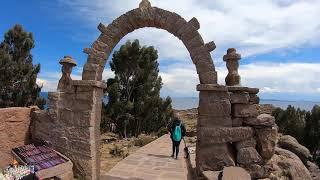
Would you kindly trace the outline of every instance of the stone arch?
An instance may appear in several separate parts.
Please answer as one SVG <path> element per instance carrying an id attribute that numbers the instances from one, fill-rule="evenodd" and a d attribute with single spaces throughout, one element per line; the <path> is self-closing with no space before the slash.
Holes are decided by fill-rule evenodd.
<path id="1" fill-rule="evenodd" d="M 107 60 L 116 44 L 127 34 L 137 29 L 147 27 L 153 27 L 165 30 L 177 37 L 182 41 L 189 52 L 192 60 L 196 67 L 199 78 L 201 84 L 217 84 L 217 74 L 210 53 L 216 47 L 214 42 L 204 43 L 203 39 L 198 31 L 200 25 L 197 19 L 193 18 L 188 22 L 178 14 L 155 7 L 151 7 L 149 1 L 143 0 L 140 4 L 139 8 L 134 9 L 120 16 L 107 26 L 101 23 L 99 24 L 98 28 L 101 32 L 101 33 L 97 40 L 92 44 L 91 48 L 85 48 L 84 52 L 88 54 L 87 61 L 83 69 L 82 80 L 91 80 L 102 81 L 102 74 Z"/>
<path id="2" fill-rule="evenodd" d="M 209 170 L 220 170 L 225 166 L 234 166 L 235 162 L 233 159 L 234 155 L 229 151 L 230 143 L 230 131 L 236 132 L 240 129 L 231 129 L 233 121 L 231 116 L 232 110 L 230 99 L 229 87 L 223 86 L 217 84 L 217 74 L 210 53 L 216 47 L 214 42 L 205 43 L 198 31 L 200 25 L 197 19 L 193 18 L 188 22 L 179 15 L 175 13 L 151 6 L 148 0 L 142 0 L 139 7 L 122 15 L 107 26 L 99 24 L 98 28 L 102 33 L 89 49 L 85 47 L 84 52 L 88 54 L 87 61 L 83 69 L 82 80 L 73 80 L 69 77 L 60 82 L 68 88 L 59 88 L 58 92 L 49 93 L 48 97 L 49 101 L 49 111 L 43 111 L 36 116 L 36 122 L 42 122 L 34 125 L 46 130 L 38 131 L 33 138 L 42 139 L 49 142 L 57 150 L 61 152 L 70 158 L 74 165 L 74 170 L 76 174 L 85 179 L 100 179 L 100 157 L 99 153 L 100 141 L 100 128 L 103 91 L 106 87 L 102 81 L 102 74 L 107 60 L 113 49 L 120 40 L 127 34 L 137 29 L 145 27 L 154 27 L 166 30 L 177 37 L 182 41 L 189 52 L 192 60 L 196 67 L 200 82 L 196 89 L 199 91 L 199 98 L 197 130 L 196 163 L 198 172 Z M 224 58 L 233 60 L 235 51 Z M 233 91 L 240 91 L 237 87 Z M 55 132 L 49 134 L 44 132 Z M 42 127 L 41 124 L 48 124 Z M 71 64 L 62 64 L 65 66 Z"/>

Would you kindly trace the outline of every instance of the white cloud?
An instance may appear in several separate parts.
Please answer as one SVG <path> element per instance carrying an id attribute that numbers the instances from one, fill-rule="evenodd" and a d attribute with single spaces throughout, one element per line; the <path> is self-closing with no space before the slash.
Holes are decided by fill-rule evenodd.
<path id="1" fill-rule="evenodd" d="M 303 47 L 307 45 L 319 45 L 320 35 L 320 21 L 317 20 L 320 15 L 320 0 L 245 0 L 240 2 L 235 0 L 214 1 L 210 0 L 174 0 L 151 0 L 151 5 L 176 12 L 188 20 L 196 16 L 201 25 L 200 32 L 206 42 L 213 40 L 217 43 L 217 49 L 213 54 L 220 59 L 228 47 L 236 47 L 245 56 L 259 54 L 285 48 L 296 48 Z M 100 21 L 106 24 L 110 23 L 114 19 L 127 11 L 138 7 L 140 0 L 120 0 L 114 1 L 94 0 L 90 1 L 82 0 L 60 0 L 59 2 L 70 7 L 71 11 L 82 20 L 85 20 L 89 26 L 96 26 Z M 182 43 L 176 40 L 166 33 L 159 31 L 147 29 L 141 29 L 130 34 L 124 39 L 138 38 L 149 44 L 152 44 L 160 48 L 160 54 L 164 57 L 174 57 L 174 59 L 184 59 L 189 56 L 186 50 L 182 50 Z"/>
<path id="2" fill-rule="evenodd" d="M 198 76 L 195 68 L 193 65 L 177 64 L 173 64 L 175 65 L 171 65 L 164 69 L 164 71 L 160 70 L 160 76 L 162 77 L 163 87 L 161 91 L 161 94 L 165 96 L 180 97 L 184 97 L 197 96 L 196 85 L 199 84 Z"/>
<path id="3" fill-rule="evenodd" d="M 260 88 L 260 94 L 275 93 L 285 93 L 312 94 L 316 94 L 320 93 L 320 87 L 319 89 L 320 79 L 316 77 L 320 74 L 320 63 L 270 63 L 266 62 L 264 63 L 254 63 L 240 66 L 239 72 L 242 79 L 242 85 L 244 86 Z M 197 96 L 196 85 L 199 84 L 198 76 L 194 65 L 190 63 L 185 63 L 179 62 L 179 63 L 166 66 L 160 66 L 160 75 L 163 81 L 163 87 L 160 93 L 165 96 L 180 97 L 184 97 Z M 46 76 L 43 76 L 37 80 L 37 84 L 43 84 L 43 91 L 56 91 L 58 81 L 60 77 L 60 73 L 46 73 Z M 217 68 L 219 84 L 223 85 L 225 84 L 224 79 L 228 73 L 225 66 L 219 66 Z M 114 77 L 114 73 L 109 69 L 105 69 L 103 75 L 103 79 L 106 79 Z M 72 76 L 73 79 L 82 79 L 79 75 L 81 68 L 77 69 Z"/>
<path id="4" fill-rule="evenodd" d="M 320 63 L 261 63 L 257 64 L 242 65 L 239 70 L 242 80 L 242 85 L 244 86 L 260 88 L 260 94 L 273 93 L 285 93 L 314 94 L 320 92 L 319 83 L 320 85 L 320 79 L 316 77 L 320 74 Z M 193 65 L 174 65 L 167 68 L 168 70 L 160 74 L 163 78 L 164 86 L 164 92 L 166 95 L 177 96 L 197 96 L 197 93 L 195 89 L 196 85 L 199 83 L 196 71 Z M 225 81 L 224 79 L 228 73 L 226 67 L 222 66 L 217 67 L 218 77 L 218 83 L 224 85 Z"/>
<path id="5" fill-rule="evenodd" d="M 212 54 L 215 58 L 215 64 L 218 72 L 220 84 L 224 84 L 224 79 L 227 74 L 225 66 L 221 59 L 227 48 L 234 47 L 245 57 L 275 51 L 287 54 L 286 50 L 291 49 L 297 51 L 301 48 L 320 45 L 320 20 L 320 0 L 244 0 L 240 2 L 236 0 L 215 1 L 211 0 L 149 0 L 152 5 L 181 14 L 187 21 L 196 16 L 201 25 L 200 32 L 206 42 L 215 41 L 217 48 Z M 254 63 L 241 66 L 239 71 L 242 77 L 243 86 L 257 87 L 261 89 L 261 93 L 320 93 L 319 83 L 320 63 L 271 63 L 258 60 Z M 198 82 L 196 70 L 192 64 L 188 52 L 182 42 L 165 31 L 152 28 L 143 28 L 135 31 L 125 36 L 121 43 L 129 39 L 140 39 L 141 44 L 154 45 L 159 51 L 160 64 L 164 61 L 173 59 L 175 64 L 165 62 L 170 66 L 160 71 L 164 84 L 162 94 L 173 96 L 194 96 L 198 94 L 195 89 Z M 115 1 L 95 0 L 88 1 L 84 0 L 58 0 L 69 8 L 67 12 L 81 19 L 86 26 L 93 27 L 95 33 L 99 33 L 95 27 L 101 22 L 107 24 L 125 12 L 138 7 L 140 0 L 119 0 Z M 41 78 L 44 82 L 45 88 L 56 87 L 45 75 Z M 115 76 L 108 68 L 103 74 L 104 79 Z M 80 76 L 82 70 L 79 70 L 76 75 Z M 59 81 L 60 75 L 54 80 Z"/>

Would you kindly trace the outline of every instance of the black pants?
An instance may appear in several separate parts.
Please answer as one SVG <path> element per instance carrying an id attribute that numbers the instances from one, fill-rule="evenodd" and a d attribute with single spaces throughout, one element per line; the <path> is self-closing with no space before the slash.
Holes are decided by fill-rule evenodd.
<path id="1" fill-rule="evenodd" d="M 177 158 L 179 153 L 179 149 L 180 143 L 182 141 L 174 141 L 172 138 L 172 155 L 174 155 L 175 154 Z"/>

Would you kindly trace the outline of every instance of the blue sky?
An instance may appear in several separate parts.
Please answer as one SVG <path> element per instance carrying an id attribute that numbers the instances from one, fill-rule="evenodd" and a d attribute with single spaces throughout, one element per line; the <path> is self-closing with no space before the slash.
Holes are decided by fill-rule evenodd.
<path id="1" fill-rule="evenodd" d="M 206 42 L 215 41 L 217 48 L 212 54 L 219 77 L 219 83 L 224 85 L 224 78 L 227 73 L 222 57 L 229 47 L 235 47 L 243 57 L 241 61 L 240 71 L 243 86 L 257 87 L 261 89 L 260 97 L 272 99 L 320 101 L 320 20 L 320 0 L 245 0 L 240 2 L 235 0 L 214 1 L 210 0 L 150 0 L 152 5 L 178 13 L 188 20 L 196 16 L 201 25 L 200 32 Z M 80 79 L 82 69 L 87 56 L 81 51 L 86 47 L 90 47 L 91 43 L 98 37 L 99 33 L 96 26 L 101 22 L 107 24 L 120 15 L 138 6 L 140 0 L 54 0 L 48 1 L 32 0 L 26 1 L 10 0 L 3 0 L 0 9 L 1 13 L 0 34 L 3 34 L 16 23 L 22 24 L 27 31 L 33 32 L 36 46 L 32 52 L 34 56 L 34 63 L 41 63 L 41 72 L 38 78 L 39 84 L 43 84 L 43 91 L 54 91 L 60 76 L 60 69 L 59 60 L 65 55 L 71 55 L 79 63 L 73 74 L 73 79 Z M 164 85 L 162 95 L 169 95 L 175 97 L 193 97 L 198 95 L 194 88 L 198 82 L 196 71 L 186 49 L 178 39 L 166 31 L 149 28 L 137 30 L 123 38 L 119 45 L 130 39 L 139 39 L 143 45 L 154 45 L 159 51 L 160 70 Z M 104 75 L 105 79 L 114 76 L 107 65 Z"/>

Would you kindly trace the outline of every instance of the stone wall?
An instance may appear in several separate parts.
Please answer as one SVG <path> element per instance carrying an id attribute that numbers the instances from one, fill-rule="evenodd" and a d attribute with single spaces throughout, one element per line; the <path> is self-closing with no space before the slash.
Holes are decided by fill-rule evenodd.
<path id="1" fill-rule="evenodd" d="M 38 111 L 34 112 L 34 120 L 32 126 L 32 138 L 34 141 L 39 140 L 44 140 L 55 149 L 71 159 L 74 165 L 74 171 L 80 178 L 91 179 L 98 179 L 100 168 L 99 156 L 100 136 L 100 125 L 103 90 L 104 86 L 103 83 L 95 81 L 72 81 L 72 91 L 49 93 L 49 111 Z"/>
<path id="2" fill-rule="evenodd" d="M 14 107 L 12 108 L 4 108 L 0 109 L 0 168 L 4 168 L 10 163 L 12 163 L 12 159 L 11 152 L 12 148 L 21 146 L 30 142 L 30 133 L 29 129 L 31 118 L 31 112 L 38 107 Z"/>
<path id="3" fill-rule="evenodd" d="M 259 103 L 259 98 L 257 95 L 260 89 L 237 86 L 202 85 L 198 85 L 197 91 L 200 91 L 199 98 L 199 112 L 197 134 L 197 144 L 196 157 L 197 171 L 200 176 L 202 172 L 209 171 L 220 171 L 226 166 L 238 166 L 242 167 L 248 171 L 252 178 L 264 178 L 269 176 L 270 172 L 270 164 L 267 162 L 274 156 L 277 136 L 277 130 L 274 117 L 271 116 L 269 111 L 261 110 Z"/>

